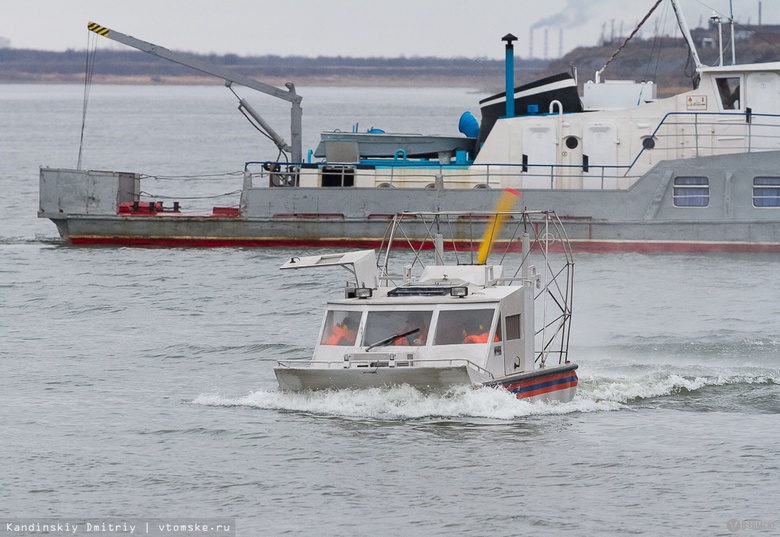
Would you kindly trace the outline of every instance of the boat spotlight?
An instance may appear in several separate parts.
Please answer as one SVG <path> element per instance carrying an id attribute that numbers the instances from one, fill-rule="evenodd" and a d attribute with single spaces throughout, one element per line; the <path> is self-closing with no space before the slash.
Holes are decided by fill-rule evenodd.
<path id="1" fill-rule="evenodd" d="M 360 287 L 362 288 L 357 288 L 356 287 L 354 296 L 358 298 L 363 299 L 371 298 L 372 296 L 372 289 L 370 288 Z"/>
<path id="2" fill-rule="evenodd" d="M 450 290 L 450 295 L 457 298 L 463 298 L 467 296 L 468 294 L 468 287 L 462 286 L 460 287 L 452 287 Z"/>

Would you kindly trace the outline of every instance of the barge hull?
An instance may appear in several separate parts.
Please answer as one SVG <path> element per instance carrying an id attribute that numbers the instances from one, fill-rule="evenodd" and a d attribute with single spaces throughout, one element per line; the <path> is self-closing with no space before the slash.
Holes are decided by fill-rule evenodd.
<path id="1" fill-rule="evenodd" d="M 72 244 L 177 247 L 308 247 L 378 248 L 394 215 L 402 212 L 447 211 L 482 211 L 495 207 L 503 190 L 493 188 L 246 187 L 236 208 L 215 208 L 214 215 L 164 211 L 143 215 L 121 211 L 128 203 L 137 202 L 138 187 L 133 174 L 49 169 L 41 169 L 41 196 L 39 216 L 53 220 L 62 238 Z M 757 179 L 778 176 L 780 150 L 750 154 L 708 157 L 660 162 L 627 190 L 522 189 L 520 203 L 527 209 L 554 209 L 566 227 L 574 252 L 780 252 L 780 206 L 757 206 Z M 707 178 L 707 202 L 705 206 L 679 206 L 675 197 L 675 178 L 695 176 Z M 455 238 L 474 236 L 470 227 L 484 226 L 484 222 L 456 221 Z M 136 191 L 136 198 L 127 195 L 129 188 Z"/>

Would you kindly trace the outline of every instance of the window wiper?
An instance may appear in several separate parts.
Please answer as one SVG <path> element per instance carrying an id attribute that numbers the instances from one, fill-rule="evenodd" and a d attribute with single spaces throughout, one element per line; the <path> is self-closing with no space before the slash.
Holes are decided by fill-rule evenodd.
<path id="1" fill-rule="evenodd" d="M 382 346 L 398 338 L 405 337 L 412 334 L 419 332 L 421 328 L 416 328 L 411 330 L 388 337 L 377 342 L 373 344 L 366 348 L 366 352 L 370 351 L 373 347 Z"/>

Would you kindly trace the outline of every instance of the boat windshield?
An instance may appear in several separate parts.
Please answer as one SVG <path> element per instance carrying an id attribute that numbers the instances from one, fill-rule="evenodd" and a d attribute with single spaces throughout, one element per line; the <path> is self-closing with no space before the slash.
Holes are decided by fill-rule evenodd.
<path id="1" fill-rule="evenodd" d="M 420 331 L 405 337 L 400 337 L 387 343 L 388 345 L 407 346 L 421 346 L 426 344 L 432 316 L 432 310 L 393 310 L 389 311 L 370 311 L 367 316 L 363 345 L 368 346 L 373 345 L 396 334 L 403 334 L 415 329 Z"/>
<path id="2" fill-rule="evenodd" d="M 362 312 L 358 311 L 338 310 L 330 310 L 327 314 L 320 344 L 325 345 L 333 345 L 352 346 L 355 344 L 358 327 L 360 323 Z"/>
<path id="3" fill-rule="evenodd" d="M 489 340 L 495 309 L 475 309 L 473 310 L 444 310 L 440 312 L 434 338 L 434 345 L 440 345 L 485 343 Z M 493 341 L 500 341 L 500 332 L 493 337 Z"/>

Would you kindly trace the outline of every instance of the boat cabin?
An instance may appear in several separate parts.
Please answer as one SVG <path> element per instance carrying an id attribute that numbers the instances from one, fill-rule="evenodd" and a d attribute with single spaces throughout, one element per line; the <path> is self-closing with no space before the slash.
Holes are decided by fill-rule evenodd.
<path id="1" fill-rule="evenodd" d="M 533 368 L 533 312 L 524 315 L 523 285 L 497 287 L 483 284 L 486 266 L 446 267 L 451 274 L 392 287 L 375 289 L 368 297 L 352 297 L 329 302 L 313 358 L 316 367 L 368 368 L 385 367 L 409 367 L 416 363 L 466 361 L 473 365 L 476 373 L 489 379 Z"/>

